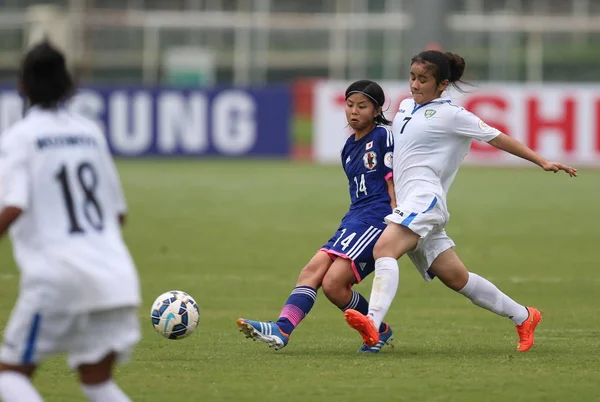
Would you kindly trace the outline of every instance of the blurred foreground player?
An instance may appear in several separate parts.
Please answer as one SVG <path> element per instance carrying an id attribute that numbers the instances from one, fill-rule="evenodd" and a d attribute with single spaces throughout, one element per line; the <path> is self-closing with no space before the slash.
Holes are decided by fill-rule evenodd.
<path id="1" fill-rule="evenodd" d="M 20 69 L 19 88 L 28 103 L 25 117 L 0 136 L 0 237 L 9 229 L 14 255 L 21 274 L 19 297 L 6 327 L 0 355 L 0 397 L 6 402 L 35 402 L 43 400 L 31 383 L 31 378 L 39 364 L 49 355 L 66 352 L 70 368 L 78 372 L 83 392 L 91 402 L 124 402 L 130 400 L 112 380 L 113 365 L 118 361 L 126 359 L 140 338 L 137 308 L 140 302 L 139 282 L 136 269 L 121 235 L 121 225 L 125 220 L 126 207 L 118 176 L 104 136 L 94 123 L 70 113 L 61 106 L 74 91 L 74 84 L 67 70 L 64 56 L 47 41 L 30 48 L 24 58 Z"/>

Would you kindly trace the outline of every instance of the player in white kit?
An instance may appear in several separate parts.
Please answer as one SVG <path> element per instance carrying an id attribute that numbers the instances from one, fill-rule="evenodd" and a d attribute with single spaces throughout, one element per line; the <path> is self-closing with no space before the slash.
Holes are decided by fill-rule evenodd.
<path id="1" fill-rule="evenodd" d="M 9 229 L 15 259 L 21 274 L 19 297 L 4 332 L 4 340 L 0 353 L 0 398 L 6 402 L 26 401 L 31 402 L 43 401 L 31 382 L 31 378 L 39 364 L 51 354 L 67 352 L 69 366 L 78 372 L 83 391 L 90 401 L 131 401 L 111 379 L 114 363 L 127 357 L 140 338 L 137 308 L 140 303 L 138 274 L 121 234 L 121 225 L 125 220 L 126 206 L 118 175 L 110 155 L 105 136 L 94 123 L 70 113 L 60 106 L 75 89 L 67 68 L 64 56 L 47 42 L 42 42 L 29 50 L 22 63 L 19 80 L 20 91 L 29 104 L 25 117 L 0 136 L 0 237 Z"/>
<path id="2" fill-rule="evenodd" d="M 519 304 L 500 291 L 495 285 L 478 275 L 468 271 L 454 250 L 454 244 L 444 230 L 449 218 L 446 195 L 462 161 L 468 152 L 473 139 L 486 142 L 495 147 L 537 164 L 546 171 L 565 171 L 572 177 L 577 175 L 576 169 L 554 162 L 549 162 L 521 143 L 489 126 L 476 116 L 441 96 L 448 86 L 459 81 L 464 71 L 466 61 L 458 55 L 436 51 L 425 51 L 411 59 L 410 86 L 412 98 L 402 101 L 393 122 L 394 145 L 393 170 L 397 207 L 386 219 L 388 225 L 375 246 L 375 274 L 369 305 L 367 317 L 352 309 L 345 312 L 347 324 L 359 331 L 365 344 L 369 346 L 378 342 L 378 327 L 389 309 L 398 287 L 399 268 L 397 260 L 406 253 L 427 282 L 437 277 L 447 286 L 469 298 L 474 304 L 512 320 L 515 324 L 519 337 L 518 351 L 525 352 L 533 346 L 535 328 L 542 318 L 537 309 Z"/>

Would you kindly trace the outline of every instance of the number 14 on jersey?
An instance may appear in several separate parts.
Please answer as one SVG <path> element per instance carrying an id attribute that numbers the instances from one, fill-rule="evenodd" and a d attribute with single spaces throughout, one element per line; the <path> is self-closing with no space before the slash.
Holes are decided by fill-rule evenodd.
<path id="1" fill-rule="evenodd" d="M 365 179 L 365 175 L 361 174 L 359 180 L 358 176 L 355 176 L 354 179 L 356 186 L 356 198 L 360 197 L 359 196 L 359 193 L 364 193 L 364 195 L 367 195 L 367 189 Z"/>

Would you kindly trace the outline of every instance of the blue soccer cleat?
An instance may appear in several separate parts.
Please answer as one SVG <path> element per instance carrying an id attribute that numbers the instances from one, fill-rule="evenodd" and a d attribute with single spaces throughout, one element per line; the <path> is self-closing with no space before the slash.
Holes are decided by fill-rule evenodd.
<path id="1" fill-rule="evenodd" d="M 279 350 L 286 346 L 289 340 L 289 336 L 280 330 L 279 326 L 275 323 L 270 321 L 269 322 L 265 322 L 249 320 L 243 318 L 239 318 L 236 323 L 240 329 L 240 332 L 244 333 L 247 338 L 251 338 L 254 340 L 259 340 L 269 345 L 269 347 Z"/>
<path id="2" fill-rule="evenodd" d="M 390 326 L 386 323 L 384 323 L 385 327 L 384 331 L 379 332 L 379 341 L 374 346 L 370 347 L 364 344 L 358 352 L 361 353 L 377 353 L 387 344 L 393 347 L 393 345 L 389 342 L 393 340 L 393 332 Z"/>

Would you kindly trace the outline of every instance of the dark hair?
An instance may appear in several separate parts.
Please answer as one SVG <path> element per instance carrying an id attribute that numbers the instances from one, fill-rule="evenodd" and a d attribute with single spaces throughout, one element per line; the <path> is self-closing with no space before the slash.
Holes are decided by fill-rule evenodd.
<path id="1" fill-rule="evenodd" d="M 465 59 L 457 54 L 449 52 L 444 52 L 433 50 L 428 50 L 420 53 L 411 59 L 411 65 L 415 63 L 428 64 L 432 65 L 436 68 L 433 72 L 437 85 L 446 79 L 449 83 L 462 93 L 464 91 L 455 83 L 460 82 L 466 66 Z"/>
<path id="2" fill-rule="evenodd" d="M 375 117 L 375 121 L 377 124 L 390 125 L 393 123 L 384 117 L 382 107 L 385 102 L 385 95 L 383 89 L 376 82 L 368 80 L 360 80 L 351 84 L 345 91 L 345 99 L 347 100 L 352 94 L 357 93 L 365 95 L 380 113 Z"/>
<path id="3" fill-rule="evenodd" d="M 74 83 L 70 74 L 67 68 L 64 55 L 46 40 L 32 47 L 25 55 L 21 64 L 19 77 L 24 96 L 28 99 L 31 106 L 38 105 L 44 108 L 50 108 L 55 107 L 61 102 L 66 100 L 74 91 Z"/>

